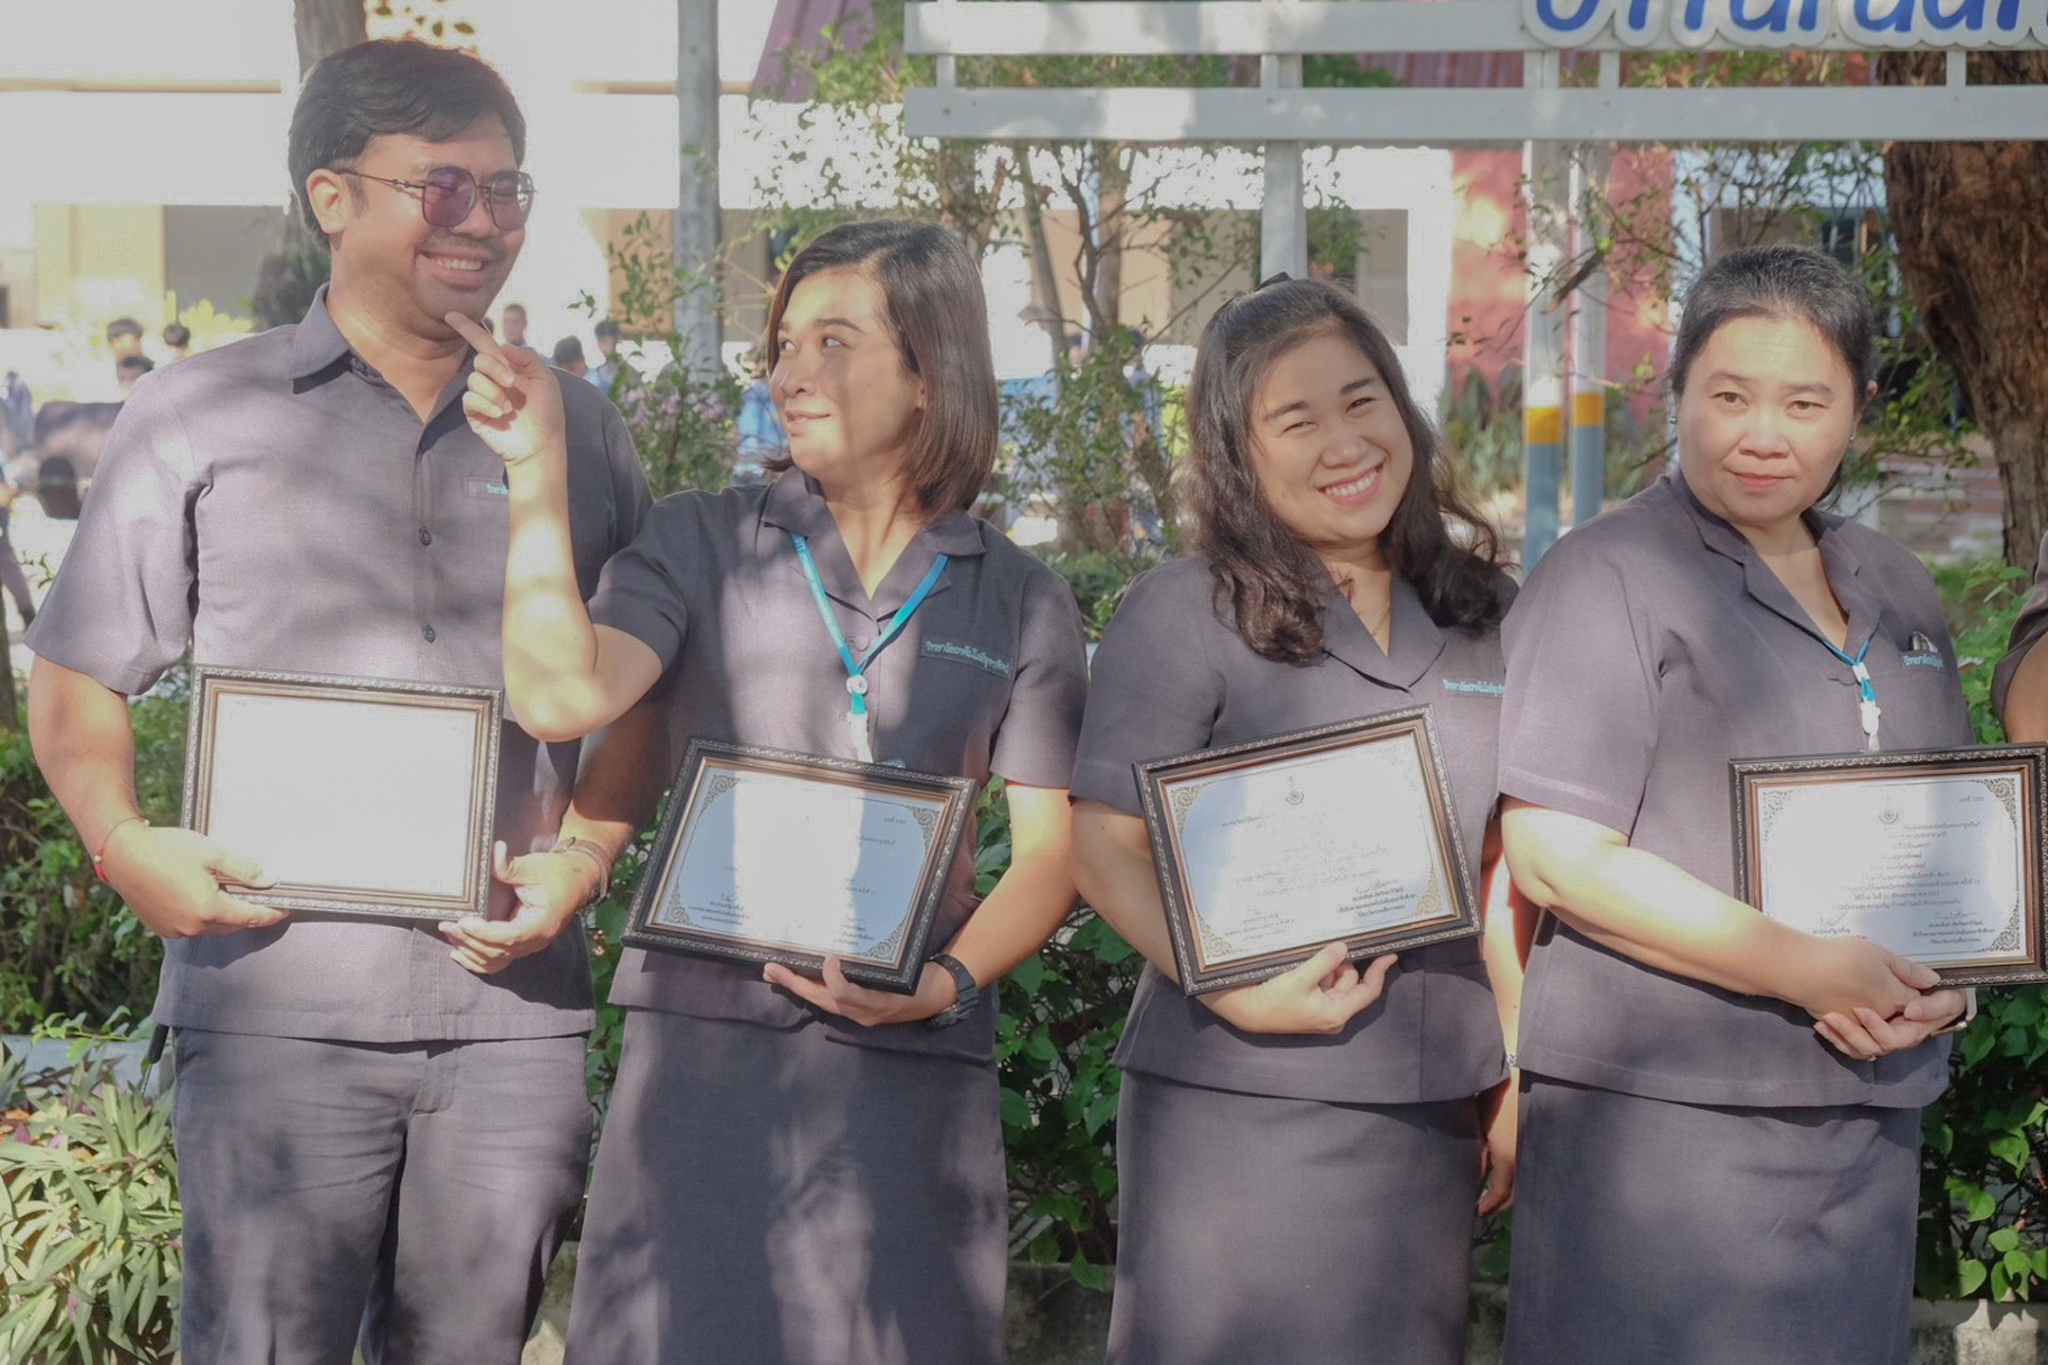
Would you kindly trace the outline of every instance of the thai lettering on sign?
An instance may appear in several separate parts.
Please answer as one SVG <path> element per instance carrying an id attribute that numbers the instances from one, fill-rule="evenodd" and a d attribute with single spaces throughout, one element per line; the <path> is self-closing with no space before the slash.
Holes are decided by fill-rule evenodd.
<path id="1" fill-rule="evenodd" d="M 1524 27 L 1537 42 L 1560 47 L 1581 47 L 1610 34 L 1631 48 L 1695 48 L 1718 42 L 1744 47 L 1805 49 L 1836 38 L 1872 48 L 1945 47 L 1974 48 L 2048 42 L 2048 0 L 1523 0 Z"/>

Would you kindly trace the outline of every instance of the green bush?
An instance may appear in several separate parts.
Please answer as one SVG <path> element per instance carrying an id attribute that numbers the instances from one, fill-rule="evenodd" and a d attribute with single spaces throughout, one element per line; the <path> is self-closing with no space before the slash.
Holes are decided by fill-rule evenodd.
<path id="1" fill-rule="evenodd" d="M 1082 906 L 1039 953 L 1018 966 L 1000 985 L 997 1053 L 1002 1120 L 1008 1161 L 1013 1251 L 1038 1264 L 1066 1263 L 1077 1282 L 1089 1288 L 1106 1289 L 1116 1246 L 1112 1214 L 1117 1186 L 1114 1128 L 1122 1075 L 1111 1063 L 1142 962 L 1109 925 Z M 1011 836 L 1000 778 L 982 796 L 976 891 L 987 896 L 1009 864 Z"/>
<path id="2" fill-rule="evenodd" d="M 138 1017 L 151 1008 L 162 943 L 127 912 L 118 898 L 94 877 L 90 858 L 35 766 L 24 722 L 12 732 L 0 732 L 0 940 L 9 946 L 0 960 L 0 1032 L 27 1032 L 51 1017 L 107 1021 L 124 1008 Z M 153 824 L 174 824 L 180 818 L 186 714 L 183 688 L 175 681 L 163 694 L 140 698 L 130 709 L 136 737 L 137 797 L 142 811 Z"/>
<path id="3" fill-rule="evenodd" d="M 168 1106 L 118 1083 L 104 1070 L 84 1064 L 59 1083 L 23 1083 L 16 1061 L 0 1055 L 0 1214 L 0 1359 L 56 1365 L 168 1360 L 175 1344 L 177 1300 L 182 1271 L 181 1226 Z"/>
<path id="4" fill-rule="evenodd" d="M 2048 1240 L 2041 1231 L 2048 1216 L 2048 1103 L 2043 1100 L 2041 1061 L 2048 1056 L 2048 988 L 2015 987 L 1981 991 L 1979 1016 L 1958 1039 L 1952 1084 L 1924 1113 L 1916 1292 L 1927 1298 L 1986 1297 L 1998 1300 L 2033 1299 L 2048 1280 Z M 1947 566 L 1936 571 L 1955 639 L 1961 681 L 1980 742 L 2001 742 L 2005 736 L 1988 703 L 1992 666 L 2002 655 L 2022 599 L 2025 574 L 1997 561 Z"/>

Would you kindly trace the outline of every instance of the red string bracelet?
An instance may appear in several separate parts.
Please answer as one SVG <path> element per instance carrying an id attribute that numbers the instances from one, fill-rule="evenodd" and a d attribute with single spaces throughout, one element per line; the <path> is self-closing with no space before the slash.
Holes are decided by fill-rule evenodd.
<path id="1" fill-rule="evenodd" d="M 111 827 L 103 837 L 99 850 L 92 855 L 92 864 L 96 879 L 102 883 L 108 883 L 103 864 L 113 834 L 128 823 L 140 823 L 145 827 L 149 827 L 146 818 L 137 815 L 124 818 Z"/>

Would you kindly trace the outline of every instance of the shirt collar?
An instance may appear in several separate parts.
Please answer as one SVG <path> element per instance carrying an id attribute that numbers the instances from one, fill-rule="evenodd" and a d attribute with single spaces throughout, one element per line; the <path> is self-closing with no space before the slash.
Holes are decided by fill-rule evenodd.
<path id="1" fill-rule="evenodd" d="M 986 553 L 980 522 L 958 509 L 920 530 L 870 598 L 861 585 L 834 520 L 815 480 L 798 469 L 789 469 L 770 484 L 762 505 L 762 522 L 783 536 L 802 535 L 809 543 L 825 592 L 845 605 L 883 619 L 900 607 L 940 553 L 955 559 Z M 931 589 L 934 597 L 948 589 L 953 578 L 949 572 Z M 787 560 L 790 571 L 802 575 L 802 565 L 793 554 Z"/>
<path id="2" fill-rule="evenodd" d="M 837 528 L 816 481 L 801 470 L 792 468 L 776 478 L 767 491 L 762 510 L 763 521 L 786 532 L 805 535 L 807 539 L 837 538 Z M 981 523 L 966 511 L 955 509 L 920 530 L 913 544 L 929 544 L 931 554 L 944 553 L 955 558 L 986 553 Z"/>
<path id="3" fill-rule="evenodd" d="M 352 348 L 333 320 L 327 306 L 328 285 L 322 284 L 318 289 L 304 317 L 294 331 L 291 355 L 291 375 L 294 380 L 304 379 L 323 371 L 351 352 Z"/>
<path id="4" fill-rule="evenodd" d="M 1741 565 L 1747 595 L 1798 627 L 1820 639 L 1817 627 L 1745 537 L 1732 525 L 1706 507 L 1684 478 L 1676 463 L 1665 477 L 1674 490 L 1674 500 L 1693 522 L 1705 547 Z M 1860 581 L 1860 562 L 1842 529 L 1847 518 L 1811 507 L 1802 515 L 1816 540 L 1828 582 L 1849 620 L 1846 643 L 1852 655 L 1876 628 L 1880 607 Z"/>
<path id="5" fill-rule="evenodd" d="M 1398 575 L 1393 578 L 1389 623 L 1391 655 L 1382 649 L 1343 593 L 1334 586 L 1326 593 L 1323 617 L 1325 651 L 1354 670 L 1384 685 L 1410 691 L 1428 672 L 1445 648 L 1445 639 L 1412 586 Z"/>

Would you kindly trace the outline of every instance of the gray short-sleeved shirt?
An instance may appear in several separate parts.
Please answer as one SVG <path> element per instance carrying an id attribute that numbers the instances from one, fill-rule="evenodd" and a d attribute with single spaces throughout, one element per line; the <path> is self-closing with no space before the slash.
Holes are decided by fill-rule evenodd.
<path id="1" fill-rule="evenodd" d="M 791 532 L 804 534 L 850 647 L 863 655 L 943 551 L 951 561 L 923 604 L 868 668 L 875 758 L 921 771 L 1058 788 L 1067 783 L 1085 692 L 1085 660 L 1078 607 L 1065 580 L 980 520 L 956 511 L 917 533 L 870 600 L 815 482 L 792 470 L 767 486 L 667 497 L 655 506 L 639 539 L 607 566 L 592 608 L 593 621 L 633 634 L 661 657 L 671 690 L 676 761 L 692 736 L 850 759 L 845 671 L 794 551 Z M 763 983 L 756 967 L 633 949 L 623 955 L 610 994 L 614 1003 L 788 1028 L 815 1021 L 864 1046 L 987 1058 L 993 1043 L 992 993 L 973 1017 L 941 1031 L 915 1024 L 865 1028 L 817 1015 L 808 1005 Z M 974 910 L 974 837 L 969 824 L 933 932 L 933 951 L 950 940 Z"/>
<path id="2" fill-rule="evenodd" d="M 2003 722 L 2012 682 L 2027 654 L 2048 632 L 2048 536 L 2043 537 L 2031 590 L 2013 626 L 2008 643 L 2008 651 L 1994 669 L 1991 696 L 1993 707 Z"/>
<path id="3" fill-rule="evenodd" d="M 1163 565 L 1133 583 L 1094 659 L 1089 704 L 1071 792 L 1136 817 L 1143 814 L 1132 764 L 1428 704 L 1438 726 L 1468 864 L 1475 871 L 1496 791 L 1496 751 L 1503 673 L 1498 634 L 1437 627 L 1408 583 L 1396 580 L 1388 658 L 1349 606 L 1333 594 L 1324 615 L 1326 650 L 1307 664 L 1276 663 L 1252 652 L 1215 599 L 1215 579 L 1206 559 L 1190 558 Z M 1506 1070 L 1497 1015 L 1475 938 L 1404 953 L 1381 999 L 1335 1036 L 1247 1036 L 1149 966 L 1141 980 L 1116 1060 L 1129 1070 L 1219 1089 L 1314 1100 L 1406 1104 L 1472 1095 L 1501 1079 Z"/>
<path id="4" fill-rule="evenodd" d="M 1858 686 L 1784 587 L 1735 528 L 1703 508 L 1675 471 L 1636 498 L 1565 537 L 1537 566 L 1503 629 L 1509 670 L 1501 753 L 1501 792 L 1601 824 L 1726 894 L 1734 890 L 1729 760 L 1861 751 Z M 1646 966 L 1597 945 L 1554 919 L 1546 919 L 1531 960 L 1522 1009 L 1520 1060 L 1530 1072 L 1650 1097 L 1704 1104 L 1771 1106 L 1869 1104 L 1908 1107 L 1928 1103 L 1946 1084 L 1947 1038 L 1866 1065 L 1842 1056 L 1815 1034 L 1806 1012 L 1784 1001 L 1737 994 Z M 1939 598 L 1925 567 L 1895 542 L 1862 525 L 1812 513 L 1827 576 L 1848 617 L 1848 653 L 1862 649 L 1882 713 L 1881 740 L 1887 751 L 1945 747 L 1973 742 Z"/>
<path id="5" fill-rule="evenodd" d="M 501 460 L 470 430 L 458 403 L 468 371 L 452 382 L 428 423 L 352 351 L 327 312 L 324 289 L 301 322 L 186 360 L 142 384 L 121 413 L 64 566 L 26 642 L 39 655 L 130 695 L 148 689 L 190 647 L 200 663 L 305 673 L 502 687 L 500 634 L 508 508 Z M 583 941 L 575 932 L 489 978 L 461 969 L 432 925 L 295 915 L 278 927 L 169 942 L 155 1012 L 160 1023 L 221 1031 L 383 1042 L 557 1035 L 587 1029 L 593 1018 Z M 591 386 L 565 383 L 573 534 L 579 581 L 591 592 L 606 557 L 629 542 L 651 499 L 623 420 Z M 504 727 L 495 835 L 515 854 L 551 845 L 573 785 L 579 745 L 539 745 L 510 723 Z M 511 913 L 509 889 L 497 886 L 494 914 Z"/>

